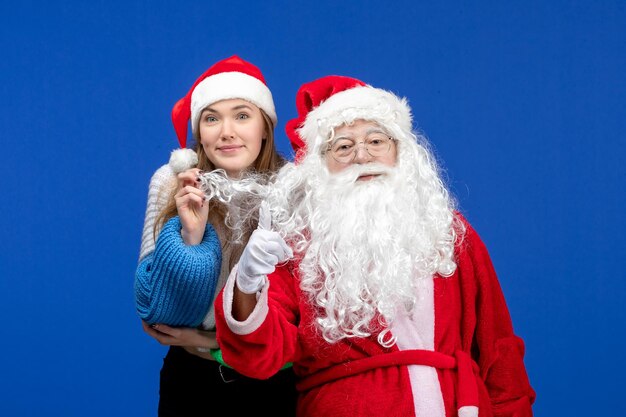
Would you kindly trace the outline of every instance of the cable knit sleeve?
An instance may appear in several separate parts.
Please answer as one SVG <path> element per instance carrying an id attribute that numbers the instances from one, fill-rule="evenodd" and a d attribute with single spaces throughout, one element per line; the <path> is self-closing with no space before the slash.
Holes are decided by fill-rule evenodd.
<path id="1" fill-rule="evenodd" d="M 154 237 L 154 226 L 158 215 L 164 208 L 167 204 L 170 195 L 176 187 L 176 175 L 167 163 L 155 171 L 150 181 L 141 242 L 139 261 L 141 261 L 150 253 L 154 251 L 155 244 Z"/>
<path id="2" fill-rule="evenodd" d="M 211 225 L 207 224 L 202 242 L 197 245 L 186 245 L 180 235 L 181 225 L 179 218 L 175 216 L 165 224 L 157 239 L 155 250 L 140 261 L 135 276 L 135 294 L 136 306 L 139 316 L 149 324 L 161 323 L 173 326 L 187 326 L 194 327 L 200 325 L 212 304 L 221 268 L 221 247 L 217 234 Z"/>

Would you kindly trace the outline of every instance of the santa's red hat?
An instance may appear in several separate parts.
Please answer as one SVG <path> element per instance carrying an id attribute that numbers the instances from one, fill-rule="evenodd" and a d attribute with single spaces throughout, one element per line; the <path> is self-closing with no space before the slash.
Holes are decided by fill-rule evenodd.
<path id="1" fill-rule="evenodd" d="M 186 95 L 175 104 L 172 110 L 172 120 L 181 149 L 173 152 L 170 163 L 175 172 L 179 172 L 192 166 L 197 163 L 197 156 L 194 163 L 190 150 L 185 150 L 187 139 L 188 124 L 191 120 L 192 135 L 198 140 L 198 133 L 199 119 L 203 110 L 208 106 L 219 101 L 229 99 L 242 99 L 250 102 L 264 111 L 276 126 L 277 118 L 272 95 L 259 68 L 235 55 L 214 64 L 195 81 Z"/>
<path id="2" fill-rule="evenodd" d="M 355 78 L 333 75 L 329 75 L 302 85 L 296 96 L 297 117 L 289 121 L 286 126 L 286 132 L 296 153 L 295 162 L 301 161 L 309 151 L 319 152 L 321 147 L 330 137 L 331 131 L 336 127 L 359 120 L 364 120 L 376 122 L 393 133 L 402 132 L 404 137 L 411 134 L 412 120 L 411 111 L 405 98 L 401 98 L 390 92 L 382 89 L 373 87 Z"/>

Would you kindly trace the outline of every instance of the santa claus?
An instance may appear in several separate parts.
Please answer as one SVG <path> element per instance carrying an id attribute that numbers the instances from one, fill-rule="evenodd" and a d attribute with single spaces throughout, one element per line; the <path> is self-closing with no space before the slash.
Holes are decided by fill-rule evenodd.
<path id="1" fill-rule="evenodd" d="M 258 226 L 216 303 L 218 340 L 225 362 L 244 375 L 266 379 L 290 362 L 299 378 L 298 416 L 531 416 L 535 394 L 528 381 L 523 360 L 523 341 L 514 334 L 506 303 L 488 253 L 478 235 L 459 212 L 443 181 L 425 136 L 413 132 L 411 111 L 405 99 L 350 77 L 328 76 L 303 85 L 297 94 L 298 117 L 287 124 L 287 132 L 296 152 L 295 161 L 281 170 L 263 206 Z"/>

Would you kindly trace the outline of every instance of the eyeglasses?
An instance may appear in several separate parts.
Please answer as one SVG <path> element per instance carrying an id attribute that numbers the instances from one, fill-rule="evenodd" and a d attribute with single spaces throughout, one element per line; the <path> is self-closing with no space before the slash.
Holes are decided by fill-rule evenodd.
<path id="1" fill-rule="evenodd" d="M 378 157 L 386 155 L 389 151 L 392 143 L 394 139 L 382 133 L 371 133 L 361 142 L 356 142 L 352 139 L 348 138 L 339 138 L 330 143 L 327 150 L 337 162 L 345 164 L 352 162 L 356 158 L 358 147 L 359 145 L 363 144 L 367 153 L 373 157 Z"/>

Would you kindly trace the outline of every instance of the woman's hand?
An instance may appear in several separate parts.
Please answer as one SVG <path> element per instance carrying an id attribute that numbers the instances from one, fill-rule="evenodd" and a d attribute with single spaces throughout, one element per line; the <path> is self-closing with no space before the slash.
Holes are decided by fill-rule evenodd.
<path id="1" fill-rule="evenodd" d="M 150 325 L 142 320 L 142 325 L 145 332 L 163 345 L 188 347 L 210 349 L 216 349 L 219 347 L 216 340 L 216 332 L 204 331 L 193 328 L 186 328 L 172 327 L 162 324 L 158 324 Z"/>
<path id="2" fill-rule="evenodd" d="M 177 174 L 177 191 L 175 198 L 178 213 L 182 226 L 181 235 L 184 241 L 188 245 L 198 245 L 202 240 L 208 219 L 209 204 L 204 193 L 199 187 L 199 183 L 198 178 L 201 171 L 197 168 L 192 168 Z"/>
<path id="3" fill-rule="evenodd" d="M 204 331 L 193 328 L 176 328 L 161 324 L 148 325 L 146 322 L 142 321 L 142 325 L 145 332 L 163 345 L 174 346 L 181 346 L 189 353 L 206 359 L 215 360 L 207 349 L 219 349 L 216 339 L 216 332 Z"/>

